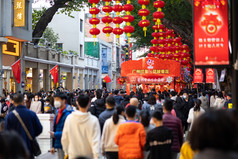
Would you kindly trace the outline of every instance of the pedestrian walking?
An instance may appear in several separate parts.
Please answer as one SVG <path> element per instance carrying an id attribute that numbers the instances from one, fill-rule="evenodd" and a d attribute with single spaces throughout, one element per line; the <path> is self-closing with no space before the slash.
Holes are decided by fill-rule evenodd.
<path id="1" fill-rule="evenodd" d="M 164 126 L 165 126 L 171 129 L 173 133 L 172 153 L 172 159 L 177 159 L 177 156 L 180 151 L 181 145 L 182 147 L 183 139 L 183 135 L 182 124 L 180 119 L 172 115 L 171 112 L 173 108 L 173 101 L 171 100 L 167 100 L 164 102 L 163 109 L 164 113 L 163 118 L 163 122 Z"/>
<path id="2" fill-rule="evenodd" d="M 135 121 L 136 115 L 136 107 L 134 106 L 128 106 L 126 110 L 126 116 L 128 120 L 127 122 L 120 125 L 117 132 L 115 139 L 115 143 L 118 145 L 119 149 L 119 159 L 143 159 L 144 155 L 143 153 L 146 140 L 146 133 L 142 124 Z"/>
<path id="3" fill-rule="evenodd" d="M 62 134 L 63 129 L 65 121 L 68 115 L 71 114 L 72 110 L 71 106 L 70 105 L 66 105 L 67 97 L 64 93 L 56 93 L 58 94 L 54 95 L 54 105 L 56 109 L 58 109 L 57 111 L 54 119 L 53 132 L 50 132 L 51 137 L 53 138 L 52 143 L 53 141 L 52 146 L 51 152 L 53 155 L 56 149 L 58 154 L 58 159 L 64 159 L 65 155 L 64 156 L 64 151 L 63 151 L 61 142 Z"/>
<path id="4" fill-rule="evenodd" d="M 115 98 L 112 96 L 110 96 L 106 98 L 106 110 L 102 112 L 99 116 L 99 119 L 101 130 L 103 130 L 103 127 L 106 120 L 108 119 L 114 114 L 116 102 L 115 104 Z"/>
<path id="5" fill-rule="evenodd" d="M 41 111 L 41 108 L 42 104 L 40 100 L 39 102 L 39 97 L 37 93 L 34 97 L 34 99 L 31 103 L 30 110 L 36 113 L 37 114 L 43 113 Z"/>
<path id="6" fill-rule="evenodd" d="M 4 129 L 10 131 L 16 131 L 22 138 L 27 146 L 28 150 L 30 154 L 30 158 L 33 159 L 34 157 L 32 143 L 23 125 L 24 124 L 28 131 L 32 139 L 34 139 L 39 135 L 41 134 L 42 130 L 42 126 L 37 116 L 34 112 L 27 109 L 26 106 L 23 105 L 24 101 L 24 99 L 23 95 L 19 94 L 15 94 L 13 98 L 14 99 L 14 103 L 16 107 L 15 109 L 15 113 L 14 111 L 10 113 L 6 116 Z M 19 119 L 20 118 L 22 120 L 23 124 Z M 19 115 L 19 118 L 18 119 L 17 115 Z"/>
<path id="7" fill-rule="evenodd" d="M 63 149 L 65 153 L 68 157 L 70 159 L 74 159 L 81 156 L 87 157 L 91 159 L 99 159 L 100 157 L 100 126 L 97 118 L 87 111 L 90 105 L 90 99 L 88 95 L 86 94 L 80 94 L 77 100 L 78 109 L 67 117 L 63 131 L 61 142 L 62 142 Z"/>
<path id="8" fill-rule="evenodd" d="M 156 126 L 157 127 L 151 130 L 147 133 L 146 141 L 145 150 L 150 152 L 150 154 L 149 159 L 171 159 L 171 149 L 173 137 L 172 132 L 170 129 L 164 126 L 163 125 L 162 113 L 159 111 L 155 111 L 152 115 L 152 121 Z"/>
<path id="9" fill-rule="evenodd" d="M 124 115 L 124 107 L 122 106 L 118 106 L 117 105 L 116 110 L 111 118 L 107 119 L 104 125 L 101 142 L 101 146 L 102 152 L 107 159 L 118 159 L 118 145 L 116 145 L 114 140 L 118 129 L 120 124 L 124 123 L 126 121 Z"/>

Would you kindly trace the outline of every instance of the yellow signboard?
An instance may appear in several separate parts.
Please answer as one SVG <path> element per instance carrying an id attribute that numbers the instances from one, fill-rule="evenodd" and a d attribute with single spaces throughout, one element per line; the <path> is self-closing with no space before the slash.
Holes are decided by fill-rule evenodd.
<path id="1" fill-rule="evenodd" d="M 11 55 L 15 56 L 19 56 L 20 54 L 20 42 L 9 39 L 8 40 L 7 44 L 2 45 L 3 54 Z"/>
<path id="2" fill-rule="evenodd" d="M 14 27 L 25 27 L 25 0 L 14 0 Z"/>

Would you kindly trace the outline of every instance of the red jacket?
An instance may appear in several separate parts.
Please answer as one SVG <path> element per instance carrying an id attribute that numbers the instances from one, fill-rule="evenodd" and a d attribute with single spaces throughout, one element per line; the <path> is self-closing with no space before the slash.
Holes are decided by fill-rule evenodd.
<path id="1" fill-rule="evenodd" d="M 143 154 L 144 146 L 146 142 L 146 133 L 142 124 L 132 121 L 131 122 L 127 122 L 119 126 L 115 139 L 115 143 L 119 146 L 119 159 L 141 159 L 143 158 Z"/>

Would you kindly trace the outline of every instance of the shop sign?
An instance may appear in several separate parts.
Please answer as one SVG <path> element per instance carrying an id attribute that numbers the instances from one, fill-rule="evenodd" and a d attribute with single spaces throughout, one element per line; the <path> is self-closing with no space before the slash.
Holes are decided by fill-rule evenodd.
<path id="1" fill-rule="evenodd" d="M 5 54 L 15 56 L 19 56 L 20 54 L 21 45 L 20 42 L 14 40 L 8 39 L 8 42 L 7 43 L 2 45 L 3 54 Z"/>
<path id="2" fill-rule="evenodd" d="M 14 0 L 14 27 L 25 27 L 25 0 Z"/>

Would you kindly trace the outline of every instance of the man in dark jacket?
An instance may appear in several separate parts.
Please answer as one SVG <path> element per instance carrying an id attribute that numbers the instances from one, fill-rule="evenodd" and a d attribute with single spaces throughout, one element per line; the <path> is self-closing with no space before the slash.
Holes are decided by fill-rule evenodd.
<path id="1" fill-rule="evenodd" d="M 172 159 L 177 159 L 177 156 L 180 151 L 181 145 L 182 147 L 183 139 L 183 135 L 182 124 L 180 119 L 176 117 L 171 114 L 171 110 L 173 109 L 173 101 L 171 100 L 167 100 L 164 102 L 163 109 L 164 113 L 163 118 L 163 122 L 164 126 L 165 126 L 171 129 L 173 133 L 172 153 Z"/>
<path id="2" fill-rule="evenodd" d="M 107 96 L 106 103 L 106 110 L 99 115 L 99 121 L 101 129 L 102 131 L 103 129 L 103 127 L 106 120 L 108 119 L 114 114 L 115 100 L 113 96 L 109 96 L 108 98 Z"/>
<path id="3" fill-rule="evenodd" d="M 162 113 L 159 111 L 155 111 L 152 115 L 152 120 L 153 122 L 156 126 L 157 127 L 153 129 L 148 132 L 146 139 L 145 149 L 146 151 L 150 151 L 150 158 L 153 159 L 171 159 L 171 147 L 173 138 L 171 129 L 167 128 L 168 127 L 163 126 Z"/>
<path id="4" fill-rule="evenodd" d="M 88 111 L 93 115 L 95 115 L 98 119 L 99 117 L 99 115 L 106 109 L 105 105 L 105 101 L 102 97 L 102 90 L 100 89 L 99 88 L 96 92 L 96 97 L 97 99 L 93 102 L 92 102 Z"/>
<path id="5" fill-rule="evenodd" d="M 58 109 L 55 116 L 53 130 L 55 131 L 51 132 L 50 131 L 51 136 L 53 139 L 53 146 L 50 152 L 54 154 L 55 150 L 56 149 L 57 149 L 58 155 L 58 159 L 64 159 L 64 153 L 62 149 L 61 139 L 62 135 L 62 133 L 65 121 L 68 115 L 71 114 L 72 110 L 72 108 L 70 105 L 66 105 L 67 97 L 64 93 L 57 93 L 54 97 L 54 105 L 56 109 Z"/>
<path id="6" fill-rule="evenodd" d="M 33 139 L 40 135 L 42 131 L 42 126 L 36 114 L 33 112 L 29 110 L 24 106 L 23 105 L 24 99 L 23 95 L 19 94 L 15 94 L 17 95 L 14 95 L 14 103 L 16 107 L 15 109 L 22 119 L 27 128 L 31 135 Z M 35 158 L 34 157 L 32 152 L 32 148 L 30 142 L 30 141 L 26 133 L 21 124 L 13 112 L 11 112 L 6 116 L 5 123 L 5 130 L 13 130 L 17 132 L 23 139 L 24 140 L 31 155 L 31 159 Z"/>
<path id="7" fill-rule="evenodd" d="M 117 90 L 115 90 L 114 93 L 115 95 L 114 96 L 115 102 L 117 106 L 121 104 L 123 100 L 123 97 L 117 94 L 120 92 Z"/>

